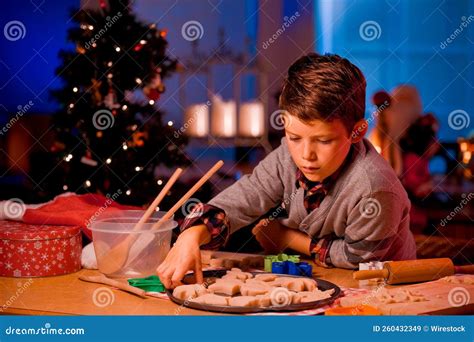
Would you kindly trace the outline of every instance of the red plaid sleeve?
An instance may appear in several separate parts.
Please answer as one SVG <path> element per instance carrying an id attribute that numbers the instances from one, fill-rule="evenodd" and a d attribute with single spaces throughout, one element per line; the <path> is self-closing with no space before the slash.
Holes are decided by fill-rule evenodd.
<path id="1" fill-rule="evenodd" d="M 181 226 L 181 232 L 193 226 L 202 224 L 206 225 L 211 236 L 211 242 L 201 247 L 204 249 L 216 250 L 227 242 L 230 232 L 230 224 L 225 211 L 217 207 L 208 204 L 198 203 L 192 210 L 190 214 L 186 216 Z"/>
<path id="2" fill-rule="evenodd" d="M 324 237 L 318 240 L 312 240 L 310 247 L 310 254 L 316 264 L 320 266 L 327 267 L 331 267 L 331 263 L 329 254 L 329 250 L 331 246 L 333 239 L 330 237 Z"/>

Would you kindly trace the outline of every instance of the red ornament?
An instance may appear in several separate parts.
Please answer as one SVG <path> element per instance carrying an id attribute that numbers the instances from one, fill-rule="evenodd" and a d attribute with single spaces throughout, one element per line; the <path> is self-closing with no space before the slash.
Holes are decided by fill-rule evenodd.
<path id="1" fill-rule="evenodd" d="M 151 100 L 156 101 L 158 100 L 160 96 L 160 92 L 156 89 L 146 87 L 144 90 L 145 95 Z"/>

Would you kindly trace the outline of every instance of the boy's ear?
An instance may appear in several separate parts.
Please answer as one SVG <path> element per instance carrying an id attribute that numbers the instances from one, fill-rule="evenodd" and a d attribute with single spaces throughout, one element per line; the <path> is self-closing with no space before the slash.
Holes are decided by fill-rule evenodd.
<path id="1" fill-rule="evenodd" d="M 355 124 L 352 131 L 351 136 L 352 143 L 356 143 L 363 139 L 366 134 L 368 130 L 368 123 L 365 119 L 361 119 Z"/>

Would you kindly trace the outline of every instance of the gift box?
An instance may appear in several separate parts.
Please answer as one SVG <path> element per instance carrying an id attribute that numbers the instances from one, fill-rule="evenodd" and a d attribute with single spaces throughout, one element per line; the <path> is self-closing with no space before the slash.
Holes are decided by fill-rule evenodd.
<path id="1" fill-rule="evenodd" d="M 82 243 L 81 228 L 77 226 L 67 226 L 35 225 L 9 221 L 0 221 L 0 276 L 27 277 L 56 276 L 75 272 L 81 269 L 81 260 Z"/>

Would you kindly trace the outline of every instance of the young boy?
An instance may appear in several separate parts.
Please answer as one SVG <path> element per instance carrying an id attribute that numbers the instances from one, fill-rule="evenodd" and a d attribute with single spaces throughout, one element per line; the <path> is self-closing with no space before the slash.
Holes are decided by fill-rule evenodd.
<path id="1" fill-rule="evenodd" d="M 364 119 L 366 81 L 361 71 L 347 60 L 336 55 L 320 55 L 312 53 L 297 60 L 289 69 L 280 98 L 280 108 L 284 111 L 285 135 L 280 146 L 259 163 L 251 175 L 245 176 L 212 199 L 209 203 L 196 206 L 193 213 L 186 218 L 180 236 L 165 260 L 156 271 L 166 287 L 176 287 L 186 272 L 192 269 L 196 271 L 197 281 L 202 282 L 200 247 L 216 248 L 225 243 L 230 233 L 250 224 L 280 204 L 266 219 L 260 221 L 253 230 L 257 239 L 267 251 L 279 252 L 287 248 L 312 256 L 318 265 L 353 269 L 358 267 L 358 263 L 373 260 L 399 260 L 414 259 L 416 255 L 414 239 L 409 229 L 410 203 L 406 193 L 393 170 L 364 137 L 368 125 Z M 284 211 L 287 217 L 276 219 Z"/>

